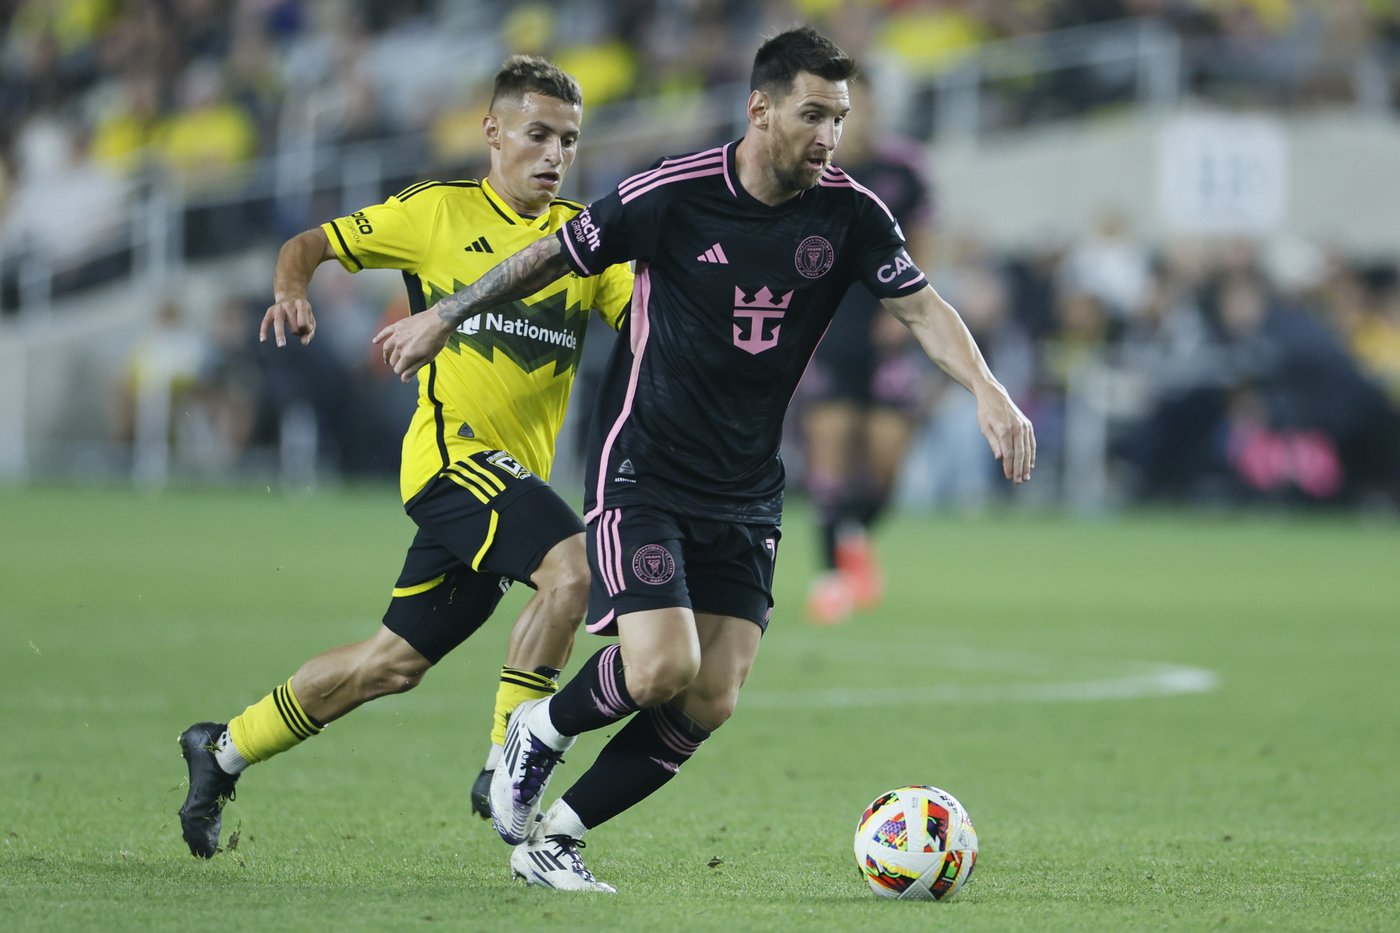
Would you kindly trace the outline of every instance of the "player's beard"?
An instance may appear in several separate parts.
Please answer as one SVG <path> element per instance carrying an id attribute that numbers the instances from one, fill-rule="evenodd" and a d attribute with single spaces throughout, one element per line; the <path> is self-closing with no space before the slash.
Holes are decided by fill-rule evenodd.
<path id="1" fill-rule="evenodd" d="M 796 193 L 800 193 L 816 186 L 821 176 L 820 170 L 813 175 L 804 158 L 792 165 L 775 169 L 775 177 L 783 188 Z"/>
<path id="2" fill-rule="evenodd" d="M 806 153 L 788 161 L 774 160 L 773 174 L 776 181 L 786 190 L 795 194 L 799 194 L 816 186 L 820 180 L 823 171 L 813 172 L 807 161 Z"/>
<path id="3" fill-rule="evenodd" d="M 821 170 L 813 173 L 807 163 L 807 152 L 794 157 L 790 157 L 791 146 L 790 141 L 781 136 L 775 136 L 772 156 L 773 176 L 783 189 L 795 193 L 800 193 L 816 186 L 821 178 Z"/>

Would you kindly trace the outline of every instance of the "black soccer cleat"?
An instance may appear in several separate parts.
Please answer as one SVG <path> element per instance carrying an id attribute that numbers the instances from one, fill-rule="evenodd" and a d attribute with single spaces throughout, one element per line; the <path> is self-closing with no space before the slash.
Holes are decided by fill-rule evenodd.
<path id="1" fill-rule="evenodd" d="M 491 820 L 490 797 L 490 789 L 494 773 L 494 769 L 483 769 L 475 780 L 471 790 L 471 812 L 484 820 Z"/>
<path id="2" fill-rule="evenodd" d="M 188 765 L 189 790 L 185 801 L 179 812 L 183 836 L 193 856 L 211 859 L 217 851 L 221 828 L 221 812 L 226 803 L 234 799 L 238 776 L 226 773 L 219 766 L 215 756 L 218 740 L 227 727 L 223 724 L 207 722 L 192 725 L 179 736 L 181 752 Z"/>

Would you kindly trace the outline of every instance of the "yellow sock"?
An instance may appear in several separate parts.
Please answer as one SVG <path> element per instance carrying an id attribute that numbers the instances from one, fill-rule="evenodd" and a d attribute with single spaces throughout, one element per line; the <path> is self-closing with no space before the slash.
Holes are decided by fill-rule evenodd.
<path id="1" fill-rule="evenodd" d="M 494 720 L 491 738 L 493 744 L 504 745 L 509 716 L 524 701 L 548 697 L 558 690 L 558 681 L 546 675 L 503 666 L 495 702 Z"/>
<path id="2" fill-rule="evenodd" d="M 324 727 L 305 712 L 293 693 L 290 678 L 286 684 L 278 686 L 269 694 L 232 719 L 228 726 L 230 738 L 239 753 L 250 764 L 264 760 L 293 747 L 302 741 L 321 732 Z"/>

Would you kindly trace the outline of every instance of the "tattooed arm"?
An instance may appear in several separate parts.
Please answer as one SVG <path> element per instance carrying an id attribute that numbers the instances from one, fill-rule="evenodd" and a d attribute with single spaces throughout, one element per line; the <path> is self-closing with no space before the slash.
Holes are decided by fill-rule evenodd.
<path id="1" fill-rule="evenodd" d="M 570 271 L 557 236 L 546 236 L 504 260 L 467 287 L 441 300 L 424 312 L 399 320 L 383 329 L 375 336 L 373 343 L 381 346 L 384 360 L 405 383 L 442 350 L 454 330 L 469 317 L 496 306 L 531 295 Z"/>

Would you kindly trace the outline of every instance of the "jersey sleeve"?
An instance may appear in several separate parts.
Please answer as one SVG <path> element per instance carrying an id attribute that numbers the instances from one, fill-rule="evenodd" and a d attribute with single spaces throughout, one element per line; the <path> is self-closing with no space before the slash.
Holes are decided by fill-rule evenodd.
<path id="1" fill-rule="evenodd" d="M 903 233 L 893 216 L 884 204 L 872 195 L 860 194 L 858 198 L 855 242 L 862 244 L 857 263 L 857 272 L 862 282 L 877 299 L 902 297 L 915 293 L 928 284 L 927 277 L 916 265 L 907 250 Z"/>
<path id="2" fill-rule="evenodd" d="M 607 268 L 600 278 L 594 301 L 594 307 L 609 326 L 616 330 L 621 329 L 631 299 L 634 282 L 634 275 L 630 267 L 624 263 L 618 263 Z"/>
<path id="3" fill-rule="evenodd" d="M 591 204 L 584 211 L 565 223 L 557 233 L 563 245 L 563 253 L 573 270 L 584 276 L 598 275 L 609 266 L 631 260 L 650 261 L 652 249 L 656 241 L 656 224 L 653 218 L 655 198 L 644 197 L 629 199 L 626 203 L 617 189 Z"/>
<path id="4" fill-rule="evenodd" d="M 414 197 L 412 205 L 393 196 L 384 202 L 322 224 L 334 251 L 342 266 L 352 273 L 367 268 L 394 268 L 416 274 L 429 248 L 429 239 L 426 232 L 432 229 L 432 216 L 441 201 L 425 191 Z"/>

